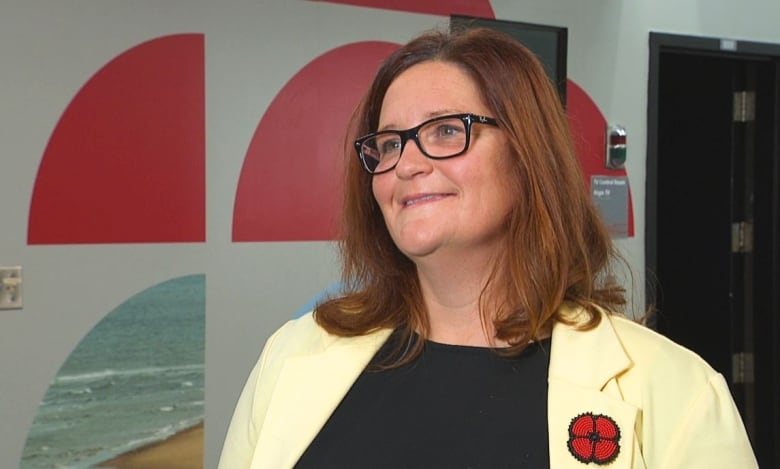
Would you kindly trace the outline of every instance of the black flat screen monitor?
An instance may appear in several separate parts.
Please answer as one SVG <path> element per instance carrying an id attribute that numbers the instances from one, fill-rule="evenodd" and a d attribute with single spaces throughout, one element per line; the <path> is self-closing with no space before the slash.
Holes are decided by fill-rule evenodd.
<path id="1" fill-rule="evenodd" d="M 567 28 L 512 21 L 491 19 L 457 15 L 451 15 L 450 20 L 450 29 L 454 30 L 466 27 L 485 27 L 493 29 L 509 34 L 534 52 L 543 64 L 550 78 L 557 88 L 563 105 L 566 106 L 566 89 L 567 73 L 566 69 L 567 53 Z"/>

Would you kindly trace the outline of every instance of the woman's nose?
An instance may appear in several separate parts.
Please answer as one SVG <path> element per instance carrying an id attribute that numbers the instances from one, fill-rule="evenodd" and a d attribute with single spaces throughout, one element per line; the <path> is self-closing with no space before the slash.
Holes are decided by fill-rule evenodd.
<path id="1" fill-rule="evenodd" d="M 405 145 L 395 168 L 395 172 L 399 178 L 408 178 L 413 177 L 418 174 L 424 174 L 429 173 L 432 169 L 432 160 L 424 155 L 420 149 L 418 143 L 414 140 L 410 138 Z"/>

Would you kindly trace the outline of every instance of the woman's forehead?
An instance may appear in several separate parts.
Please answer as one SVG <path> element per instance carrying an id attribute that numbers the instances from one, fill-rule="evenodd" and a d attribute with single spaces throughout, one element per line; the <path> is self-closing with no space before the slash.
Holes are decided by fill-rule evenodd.
<path id="1" fill-rule="evenodd" d="M 414 65 L 397 76 L 389 86 L 382 102 L 379 119 L 380 127 L 410 126 L 436 116 L 445 114 L 466 112 L 477 113 L 486 113 L 486 108 L 482 96 L 474 80 L 458 66 L 448 62 L 430 61 Z"/>

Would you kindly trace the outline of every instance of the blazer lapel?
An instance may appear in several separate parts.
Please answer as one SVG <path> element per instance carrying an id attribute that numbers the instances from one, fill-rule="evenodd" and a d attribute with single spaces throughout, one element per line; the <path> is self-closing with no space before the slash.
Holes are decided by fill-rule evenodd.
<path id="1" fill-rule="evenodd" d="M 321 352 L 288 358 L 284 363 L 268 407 L 268 412 L 257 442 L 252 464 L 253 469 L 267 468 L 278 469 L 292 467 L 304 452 L 368 363 L 390 334 L 391 330 L 382 330 L 366 336 L 344 340 L 336 338 L 324 346 Z"/>
<path id="2" fill-rule="evenodd" d="M 580 331 L 564 324 L 556 324 L 553 330 L 549 370 L 548 405 L 548 424 L 551 468 L 583 468 L 606 463 L 611 468 L 643 468 L 638 440 L 635 436 L 635 426 L 639 413 L 636 407 L 623 401 L 616 377 L 633 365 L 625 352 L 608 318 L 605 314 L 597 328 L 587 331 Z M 591 432 L 595 427 L 599 430 L 595 436 Z"/>

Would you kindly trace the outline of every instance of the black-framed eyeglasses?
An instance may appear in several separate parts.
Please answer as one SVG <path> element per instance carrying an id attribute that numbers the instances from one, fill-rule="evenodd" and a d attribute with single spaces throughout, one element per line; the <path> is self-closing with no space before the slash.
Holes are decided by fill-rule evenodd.
<path id="1" fill-rule="evenodd" d="M 429 158 L 436 159 L 444 159 L 458 156 L 466 152 L 469 146 L 471 134 L 471 127 L 475 123 L 498 126 L 496 119 L 469 113 L 462 113 L 435 117 L 407 130 L 388 130 L 372 133 L 355 140 L 355 147 L 364 169 L 370 174 L 375 175 L 390 171 L 395 168 L 399 161 L 407 142 L 412 139 L 417 145 L 422 154 Z"/>

